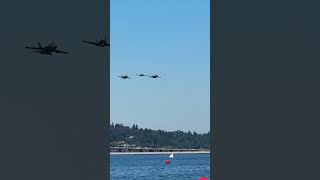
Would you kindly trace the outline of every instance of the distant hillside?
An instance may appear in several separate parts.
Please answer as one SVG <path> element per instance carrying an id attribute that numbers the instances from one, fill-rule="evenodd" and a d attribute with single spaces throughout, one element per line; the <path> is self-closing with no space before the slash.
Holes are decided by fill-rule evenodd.
<path id="1" fill-rule="evenodd" d="M 184 148 L 193 149 L 204 148 L 209 149 L 210 145 L 210 132 L 202 134 L 198 134 L 195 132 L 191 133 L 191 132 L 176 131 L 172 132 L 168 132 L 160 130 L 154 130 L 148 129 L 138 128 L 138 125 L 134 125 L 130 128 L 121 124 L 113 124 L 113 122 L 110 126 L 110 147 L 121 146 L 132 146 L 141 147 L 164 148 Z"/>

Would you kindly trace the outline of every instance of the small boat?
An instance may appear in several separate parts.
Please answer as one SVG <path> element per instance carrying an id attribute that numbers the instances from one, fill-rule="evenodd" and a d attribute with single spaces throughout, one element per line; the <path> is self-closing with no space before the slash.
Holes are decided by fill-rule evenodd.
<path id="1" fill-rule="evenodd" d="M 170 158 L 174 158 L 173 152 L 169 157 Z"/>

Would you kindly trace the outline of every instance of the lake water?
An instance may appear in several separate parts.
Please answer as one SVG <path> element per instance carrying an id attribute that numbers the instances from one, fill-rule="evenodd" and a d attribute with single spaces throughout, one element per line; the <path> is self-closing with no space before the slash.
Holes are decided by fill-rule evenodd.
<path id="1" fill-rule="evenodd" d="M 174 159 L 170 159 L 171 162 L 168 166 L 165 162 L 168 158 L 169 155 L 163 154 L 159 155 L 110 155 L 110 162 L 111 180 L 199 180 L 200 177 L 206 177 L 210 180 L 210 154 L 175 154 Z"/>

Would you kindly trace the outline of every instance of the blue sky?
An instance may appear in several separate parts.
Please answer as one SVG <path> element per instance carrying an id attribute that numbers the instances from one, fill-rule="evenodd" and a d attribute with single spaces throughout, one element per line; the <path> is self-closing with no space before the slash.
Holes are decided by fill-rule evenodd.
<path id="1" fill-rule="evenodd" d="M 111 98 L 111 122 L 132 126 L 134 123 L 143 128 L 160 129 L 170 131 L 177 130 L 203 132 L 209 131 L 210 119 L 210 40 L 210 0 L 111 0 Z M 156 73 L 160 75 L 161 79 L 154 79 L 136 76 L 137 73 L 151 74 Z M 127 73 L 133 79 L 123 80 L 116 76 Z"/>

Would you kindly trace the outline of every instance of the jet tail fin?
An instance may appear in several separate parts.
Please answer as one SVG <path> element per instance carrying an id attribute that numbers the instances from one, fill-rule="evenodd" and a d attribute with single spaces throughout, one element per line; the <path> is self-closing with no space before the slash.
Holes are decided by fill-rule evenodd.
<path id="1" fill-rule="evenodd" d="M 38 44 L 39 48 L 42 48 L 41 43 L 39 41 Z"/>

